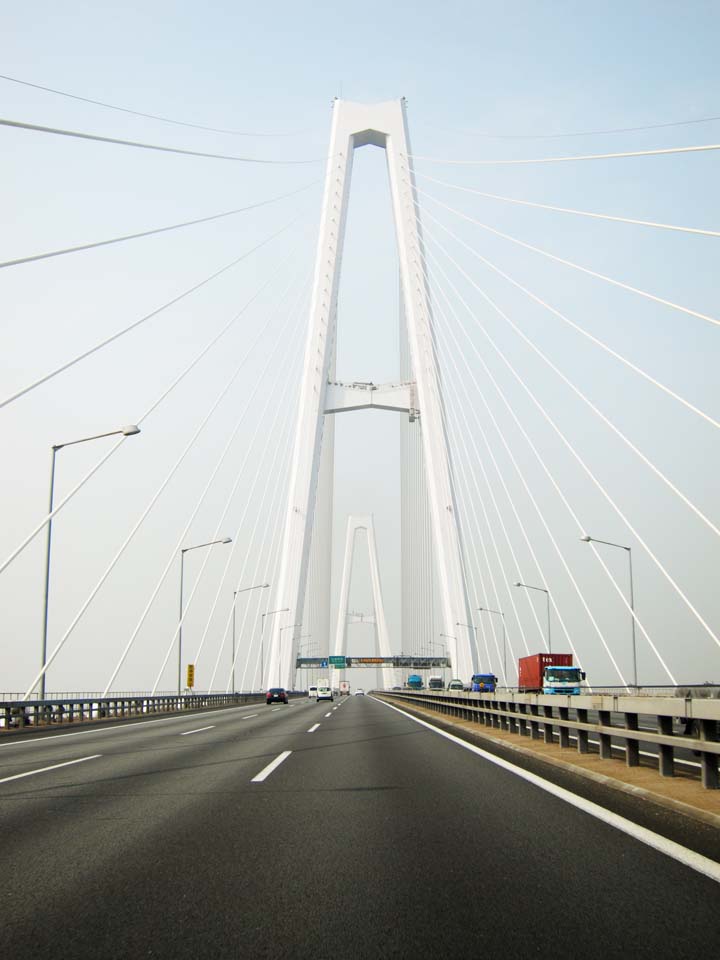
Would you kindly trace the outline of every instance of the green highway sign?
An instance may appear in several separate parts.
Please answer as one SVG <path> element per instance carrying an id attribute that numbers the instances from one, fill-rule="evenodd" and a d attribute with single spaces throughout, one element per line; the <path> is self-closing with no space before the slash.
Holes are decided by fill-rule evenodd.
<path id="1" fill-rule="evenodd" d="M 329 665 L 336 667 L 346 667 L 346 660 L 345 656 L 329 656 Z"/>

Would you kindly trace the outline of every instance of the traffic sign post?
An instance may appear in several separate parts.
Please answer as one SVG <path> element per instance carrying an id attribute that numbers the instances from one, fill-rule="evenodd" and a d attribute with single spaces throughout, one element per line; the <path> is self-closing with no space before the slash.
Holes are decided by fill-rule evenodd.
<path id="1" fill-rule="evenodd" d="M 194 686 L 195 668 L 194 664 L 188 664 L 187 669 L 187 681 L 186 686 L 191 690 Z"/>

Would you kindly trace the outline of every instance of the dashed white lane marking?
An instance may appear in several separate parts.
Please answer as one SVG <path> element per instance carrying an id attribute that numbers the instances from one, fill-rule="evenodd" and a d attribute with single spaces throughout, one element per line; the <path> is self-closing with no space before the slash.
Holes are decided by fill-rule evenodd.
<path id="1" fill-rule="evenodd" d="M 180 736 L 185 736 L 190 735 L 208 730 L 215 728 L 215 725 L 212 725 L 181 733 Z"/>
<path id="2" fill-rule="evenodd" d="M 242 717 L 241 719 L 245 720 L 248 719 L 253 718 L 258 716 L 258 714 L 253 714 L 251 715 L 247 715 Z"/>
<path id="3" fill-rule="evenodd" d="M 94 755 L 77 759 L 26 772 L 14 775 L 0 779 L 0 783 L 3 783 L 27 777 L 41 773 L 80 763 L 101 757 L 103 755 Z"/>
<path id="4" fill-rule="evenodd" d="M 150 725 L 180 721 L 188 721 L 189 717 L 182 715 L 166 717 L 156 719 L 122 724 L 116 727 L 107 727 L 61 734 L 53 734 L 46 736 L 0 744 L 0 749 L 5 749 L 39 743 L 44 744 L 65 738 L 82 736 L 95 735 L 106 733 L 120 733 L 135 730 Z M 199 713 L 192 715 L 195 719 L 205 716 L 218 716 L 219 709 Z"/>
<path id="5" fill-rule="evenodd" d="M 271 712 L 275 712 L 281 709 L 280 707 L 276 707 L 271 709 Z"/>
<path id="6" fill-rule="evenodd" d="M 325 714 L 325 718 L 327 718 L 331 716 L 331 711 Z"/>
<path id="7" fill-rule="evenodd" d="M 252 778 L 251 782 L 262 782 L 279 766 L 285 761 L 292 751 L 285 751 L 280 754 L 258 774 Z"/>
<path id="8" fill-rule="evenodd" d="M 315 723 L 312 727 L 307 730 L 307 733 L 312 733 L 316 731 L 319 727 L 320 725 L 319 723 Z"/>
<path id="9" fill-rule="evenodd" d="M 373 697 L 373 699 L 437 734 L 511 773 L 616 829 L 715 881 L 720 883 L 720 863 L 710 859 L 608 810 L 601 806 L 517 766 L 505 760 L 405 712 L 399 708 Z"/>
<path id="10" fill-rule="evenodd" d="M 337 710 L 338 709 L 337 705 L 336 707 L 333 707 L 333 710 Z"/>

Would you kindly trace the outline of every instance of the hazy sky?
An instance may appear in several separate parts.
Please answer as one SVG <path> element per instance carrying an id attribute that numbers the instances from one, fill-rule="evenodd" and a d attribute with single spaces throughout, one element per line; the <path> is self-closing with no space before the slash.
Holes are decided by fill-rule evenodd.
<path id="1" fill-rule="evenodd" d="M 658 124 L 720 115 L 717 55 L 720 15 L 716 3 L 366 3 L 354 9 L 322 3 L 67 3 L 11 6 L 3 13 L 2 74 L 135 110 L 253 136 L 213 133 L 113 111 L 0 79 L 2 118 L 213 153 L 318 163 L 259 165 L 177 156 L 0 128 L 1 261 L 220 213 L 312 186 L 296 196 L 243 215 L 119 245 L 1 270 L 3 398 L 173 298 L 276 233 L 284 232 L 242 263 L 126 336 L 3 410 L 1 562 L 41 520 L 46 511 L 51 445 L 133 424 L 249 299 L 276 274 L 241 318 L 62 511 L 55 524 L 50 619 L 50 649 L 64 633 L 247 352 L 246 363 L 52 666 L 50 690 L 103 689 L 170 558 L 173 564 L 114 686 L 149 690 L 161 668 L 177 618 L 178 566 L 175 546 L 242 412 L 248 411 L 182 543 L 188 546 L 231 534 L 234 546 L 213 548 L 184 628 L 187 659 L 194 659 L 218 590 L 220 597 L 198 663 L 198 686 L 210 683 L 236 588 L 268 579 L 284 501 L 302 337 L 333 96 L 369 101 L 407 96 L 413 148 L 423 158 L 525 158 L 638 150 L 719 142 L 720 121 L 650 130 L 554 139 L 548 135 Z M 479 397 L 482 390 L 621 669 L 629 676 L 630 620 L 490 382 L 470 341 L 487 364 L 590 535 L 633 545 L 637 611 L 678 681 L 720 680 L 720 651 L 622 522 L 587 479 L 480 332 L 481 322 L 713 631 L 719 632 L 717 537 L 556 377 L 438 250 L 437 240 L 477 284 L 701 511 L 717 522 L 718 453 L 714 430 L 495 275 L 435 224 L 434 217 L 546 302 L 717 419 L 716 327 L 544 260 L 422 198 L 429 252 L 457 287 L 452 320 L 439 288 L 450 286 L 435 272 L 438 333 L 453 436 L 473 604 L 503 608 L 513 653 L 525 653 L 513 599 L 531 651 L 540 643 L 526 597 L 505 583 L 539 576 L 482 438 L 483 430 L 585 668 L 600 683 L 618 679 Z M 717 152 L 534 166 L 453 166 L 417 161 L 417 172 L 488 193 L 673 224 L 718 230 Z M 716 239 L 593 220 L 495 202 L 418 179 L 420 189 L 483 223 L 697 311 L 719 317 Z M 339 377 L 380 382 L 398 377 L 397 266 L 383 154 L 369 147 L 356 157 L 340 302 Z M 360 413 L 337 418 L 334 571 L 338 579 L 347 513 L 375 513 L 389 630 L 399 637 L 398 418 Z M 41 634 L 44 540 L 41 534 L 0 576 L 0 691 L 23 690 L 37 669 Z M 113 444 L 106 439 L 58 453 L 57 495 L 65 495 Z M 258 591 L 238 601 L 239 686 L 246 659 L 252 676 L 259 660 Z M 643 637 L 637 637 L 641 680 L 662 683 L 667 678 Z M 458 337 L 471 372 L 455 373 L 442 345 Z M 368 583 L 361 560 L 351 605 L 369 609 Z M 625 588 L 626 556 L 610 549 L 602 556 Z M 206 556 L 199 550 L 186 556 L 186 596 Z M 515 554 L 512 558 L 483 475 L 484 466 Z M 228 681 L 229 648 L 221 653 L 215 686 Z M 360 627 L 357 653 L 371 653 L 371 633 Z M 172 654 L 159 686 L 173 688 Z M 555 612 L 552 631 L 566 647 Z"/>

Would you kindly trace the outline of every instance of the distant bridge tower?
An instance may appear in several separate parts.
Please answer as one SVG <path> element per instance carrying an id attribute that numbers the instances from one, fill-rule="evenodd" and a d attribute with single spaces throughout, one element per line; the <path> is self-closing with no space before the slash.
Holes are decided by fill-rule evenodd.
<path id="1" fill-rule="evenodd" d="M 385 657 L 392 656 L 391 648 L 383 603 L 373 517 L 371 515 L 361 516 L 350 515 L 348 519 L 343 567 L 334 651 L 336 655 L 347 655 L 347 623 L 374 622 L 379 655 Z M 363 531 L 366 535 L 370 566 L 374 613 L 372 617 L 354 615 L 348 608 L 350 584 L 352 580 L 357 534 Z M 386 689 L 392 674 L 392 668 L 382 668 L 382 675 Z"/>
<path id="2" fill-rule="evenodd" d="M 314 277 L 282 553 L 274 608 L 287 611 L 272 618 L 272 632 L 264 679 L 266 686 L 293 684 L 298 637 L 310 628 L 321 648 L 329 637 L 330 567 L 334 443 L 333 414 L 371 407 L 405 412 L 421 431 L 424 470 L 433 540 L 433 563 L 437 578 L 441 630 L 451 638 L 449 651 L 456 677 L 470 677 L 473 671 L 473 629 L 456 625 L 472 623 L 464 578 L 460 537 L 447 441 L 442 416 L 440 386 L 431 334 L 432 316 L 429 294 L 423 270 L 424 253 L 409 144 L 404 100 L 367 104 L 336 100 L 333 107 L 332 129 Z M 386 154 L 399 257 L 401 289 L 406 324 L 411 380 L 389 385 L 335 383 L 337 299 L 354 149 L 368 145 L 384 148 Z M 313 622 L 311 629 L 305 613 L 309 570 L 321 590 L 312 598 Z"/>

